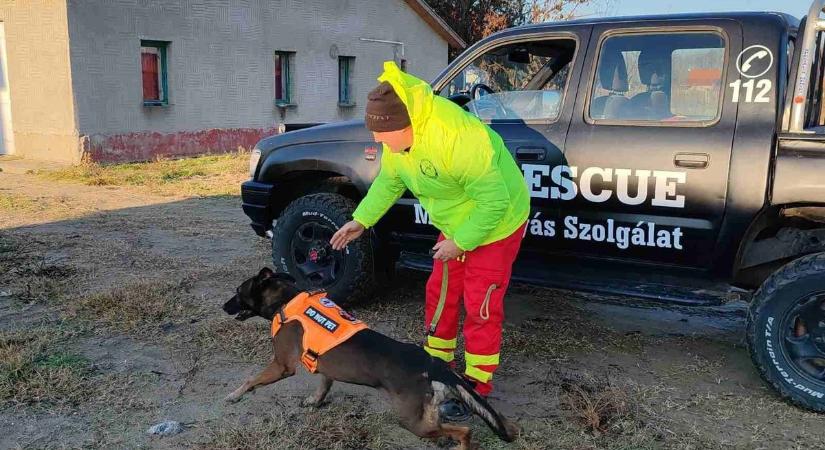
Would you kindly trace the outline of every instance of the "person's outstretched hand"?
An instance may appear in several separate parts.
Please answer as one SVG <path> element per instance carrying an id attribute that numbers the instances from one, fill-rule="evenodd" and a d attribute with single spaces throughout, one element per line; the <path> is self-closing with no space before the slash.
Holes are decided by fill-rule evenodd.
<path id="1" fill-rule="evenodd" d="M 364 226 L 356 221 L 350 221 L 342 226 L 331 238 L 330 242 L 334 250 L 342 250 L 350 242 L 361 236 L 365 230 Z"/>
<path id="2" fill-rule="evenodd" d="M 454 241 L 450 239 L 446 239 L 436 244 L 433 248 L 435 252 L 432 258 L 446 262 L 455 259 L 464 254 L 464 251 L 457 246 Z"/>

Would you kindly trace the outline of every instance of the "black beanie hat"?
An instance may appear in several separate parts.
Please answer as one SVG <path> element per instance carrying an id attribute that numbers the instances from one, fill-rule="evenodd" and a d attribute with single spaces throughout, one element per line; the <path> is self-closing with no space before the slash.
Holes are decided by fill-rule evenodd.
<path id="1" fill-rule="evenodd" d="M 395 92 L 391 84 L 385 81 L 380 84 L 368 94 L 368 98 L 365 118 L 366 126 L 370 131 L 381 132 L 397 131 L 405 128 L 411 124 L 408 112 L 404 104 Z"/>

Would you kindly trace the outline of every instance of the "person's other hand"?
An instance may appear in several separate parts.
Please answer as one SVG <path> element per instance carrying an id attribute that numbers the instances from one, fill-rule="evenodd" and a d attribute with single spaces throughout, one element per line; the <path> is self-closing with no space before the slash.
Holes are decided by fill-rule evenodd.
<path id="1" fill-rule="evenodd" d="M 433 248 L 435 252 L 433 258 L 446 262 L 455 259 L 464 254 L 464 251 L 457 246 L 453 240 L 449 239 L 437 243 Z"/>
<path id="2" fill-rule="evenodd" d="M 365 230 L 364 226 L 356 221 L 350 221 L 342 226 L 331 238 L 330 242 L 334 250 L 342 250 L 350 242 L 361 236 Z"/>

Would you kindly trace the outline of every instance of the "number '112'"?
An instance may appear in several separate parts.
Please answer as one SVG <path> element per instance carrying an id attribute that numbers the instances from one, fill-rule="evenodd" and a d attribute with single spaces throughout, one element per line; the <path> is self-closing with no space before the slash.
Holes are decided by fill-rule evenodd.
<path id="1" fill-rule="evenodd" d="M 733 90 L 732 102 L 737 103 L 740 101 L 740 91 L 743 87 L 745 91 L 744 102 L 749 103 L 770 103 L 770 98 L 768 95 L 772 87 L 772 81 L 767 79 L 758 80 L 752 79 L 743 83 L 741 79 L 728 84 Z M 754 90 L 758 90 L 755 97 L 754 96 Z"/>

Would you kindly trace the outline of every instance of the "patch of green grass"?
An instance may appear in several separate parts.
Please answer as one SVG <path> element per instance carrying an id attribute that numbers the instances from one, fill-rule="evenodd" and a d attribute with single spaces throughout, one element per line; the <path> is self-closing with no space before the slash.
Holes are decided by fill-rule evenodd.
<path id="1" fill-rule="evenodd" d="M 240 184 L 248 175 L 248 166 L 249 152 L 239 148 L 237 152 L 180 159 L 161 159 L 150 162 L 106 165 L 96 164 L 84 164 L 58 170 L 35 172 L 40 176 L 51 180 L 77 182 L 93 186 L 135 186 L 144 188 L 156 194 L 174 196 L 204 196 L 239 195 Z"/>
<path id="2" fill-rule="evenodd" d="M 63 367 L 73 367 L 82 368 L 88 366 L 88 361 L 84 358 L 75 354 L 63 353 L 56 353 L 52 354 L 42 355 L 34 363 L 39 367 L 50 369 L 55 369 Z"/>
<path id="3" fill-rule="evenodd" d="M 7 332 L 0 332 L 0 403 L 21 404 L 75 405 L 83 401 L 88 394 L 89 384 L 89 377 L 92 371 L 90 362 L 81 356 L 54 349 L 59 331 L 51 328 L 37 328 L 26 330 Z"/>

